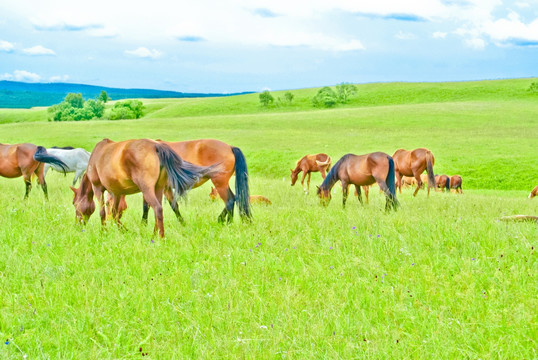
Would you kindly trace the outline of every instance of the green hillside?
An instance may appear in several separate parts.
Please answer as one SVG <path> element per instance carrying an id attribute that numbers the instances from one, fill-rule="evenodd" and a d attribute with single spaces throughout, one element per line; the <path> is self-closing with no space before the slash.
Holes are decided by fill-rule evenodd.
<path id="1" fill-rule="evenodd" d="M 217 98 L 177 99 L 158 99 L 144 100 L 146 116 L 138 121 L 96 121 L 77 123 L 56 123 L 46 122 L 46 109 L 16 110 L 0 110 L 0 122 L 2 126 L 2 142 L 10 143 L 27 141 L 40 143 L 48 146 L 61 145 L 82 146 L 91 151 L 96 142 L 106 137 L 116 140 L 144 137 L 178 140 L 198 138 L 217 138 L 240 147 L 246 152 L 250 167 L 255 175 L 271 178 L 288 177 L 289 168 L 305 153 L 327 152 L 335 159 L 349 152 L 358 154 L 381 150 L 391 154 L 398 148 L 426 147 L 432 150 L 436 158 L 435 173 L 458 174 L 463 176 L 466 188 L 481 189 L 527 189 L 535 184 L 538 171 L 535 160 L 538 129 L 538 95 L 526 91 L 533 79 L 446 83 L 396 83 L 359 85 L 357 95 L 347 104 L 331 109 L 312 108 L 311 99 L 318 89 L 291 90 L 296 99 L 289 105 L 262 107 L 256 94 Z M 272 92 L 275 98 L 282 97 L 284 92 Z"/>

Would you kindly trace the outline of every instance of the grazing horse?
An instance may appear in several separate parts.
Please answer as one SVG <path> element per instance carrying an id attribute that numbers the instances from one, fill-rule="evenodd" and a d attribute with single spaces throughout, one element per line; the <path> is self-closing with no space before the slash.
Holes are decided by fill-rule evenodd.
<path id="1" fill-rule="evenodd" d="M 250 210 L 249 197 L 248 171 L 245 157 L 240 149 L 218 140 L 210 139 L 175 142 L 156 141 L 167 145 L 174 150 L 177 155 L 186 161 L 199 166 L 207 166 L 218 163 L 220 171 L 210 173 L 205 177 L 199 179 L 193 186 L 193 189 L 204 184 L 207 180 L 211 180 L 218 194 L 225 204 L 225 207 L 219 216 L 218 221 L 222 223 L 226 220 L 229 224 L 233 219 L 234 211 L 234 207 L 237 202 L 241 218 L 245 221 L 249 221 L 252 215 Z M 236 182 L 236 194 L 234 195 L 229 186 L 229 180 L 235 174 Z M 143 222 L 147 221 L 147 217 L 149 209 L 147 203 L 144 201 L 143 212 Z M 177 207 L 173 207 L 175 214 L 179 221 L 184 222 Z M 172 205 L 171 190 L 167 189 L 164 194 Z"/>
<path id="2" fill-rule="evenodd" d="M 362 204 L 362 200 L 360 186 L 370 185 L 377 182 L 380 189 L 385 193 L 386 199 L 386 210 L 396 209 L 398 205 L 395 192 L 395 184 L 394 161 L 388 154 L 381 152 L 375 152 L 370 154 L 360 155 L 348 154 L 343 156 L 332 168 L 323 182 L 318 188 L 317 193 L 321 200 L 322 205 L 327 206 L 331 198 L 330 190 L 339 179 L 342 185 L 343 197 L 342 204 L 344 208 L 347 198 L 349 185 L 354 184 L 358 194 L 359 200 Z"/>
<path id="3" fill-rule="evenodd" d="M 47 152 L 55 156 L 63 161 L 67 165 L 66 172 L 75 172 L 75 176 L 73 180 L 73 187 L 77 181 L 81 178 L 87 167 L 89 159 L 91 154 L 84 149 L 80 148 L 72 148 L 70 149 L 53 147 L 48 149 Z M 45 164 L 44 171 L 44 176 L 46 176 L 47 172 L 50 168 L 57 171 L 62 171 L 60 167 L 56 165 L 52 164 Z"/>
<path id="4" fill-rule="evenodd" d="M 417 182 L 415 178 L 413 177 L 406 176 L 402 176 L 402 180 L 401 178 L 402 183 L 402 187 L 407 188 L 407 187 L 416 186 Z"/>
<path id="5" fill-rule="evenodd" d="M 305 193 L 309 193 L 309 188 L 311 176 L 311 172 L 320 172 L 323 179 L 327 178 L 326 177 L 326 173 L 330 168 L 331 162 L 331 158 L 328 154 L 320 153 L 321 154 L 306 155 L 297 161 L 296 169 L 291 169 L 291 186 L 294 186 L 298 178 L 298 175 L 302 170 L 303 174 L 301 180 L 301 184 Z M 307 189 L 304 188 L 304 182 L 306 176 L 307 178 Z"/>
<path id="6" fill-rule="evenodd" d="M 71 188 L 74 193 L 73 203 L 75 207 L 77 219 L 86 222 L 95 210 L 94 196 L 98 199 L 102 224 L 104 225 L 106 218 L 104 195 L 105 190 L 113 195 L 114 200 L 112 215 L 119 225 L 120 214 L 119 209 L 121 198 L 126 195 L 142 192 L 145 201 L 153 208 L 155 215 L 155 231 L 159 229 L 159 235 L 164 238 L 162 199 L 163 192 L 167 187 L 175 192 L 172 207 L 177 206 L 177 196 L 184 196 L 187 191 L 204 177 L 213 175 L 220 170 L 215 169 L 219 165 L 214 165 L 207 167 L 196 166 L 180 158 L 168 145 L 151 140 L 145 139 L 116 142 L 105 139 L 96 144 L 89 161 L 87 172 L 83 177 L 79 189 Z"/>
<path id="7" fill-rule="evenodd" d="M 450 191 L 450 177 L 446 175 L 435 175 L 435 183 L 437 188 L 442 189 L 443 193 L 446 189 L 446 191 Z"/>
<path id="8" fill-rule="evenodd" d="M 538 196 L 538 186 L 536 186 L 531 192 L 528 197 L 530 199 L 534 198 L 532 197 Z"/>
<path id="9" fill-rule="evenodd" d="M 52 164 L 61 168 L 65 171 L 67 165 L 62 161 L 56 157 L 48 153 L 44 147 L 28 143 L 10 145 L 8 144 L 0 144 L 0 176 L 8 178 L 14 178 L 22 176 L 26 185 L 26 192 L 24 198 L 28 198 L 32 185 L 31 180 L 32 174 L 37 175 L 38 181 L 42 188 L 46 198 L 48 198 L 48 193 L 43 170 L 43 163 Z"/>
<path id="10" fill-rule="evenodd" d="M 263 196 L 259 195 L 250 195 L 249 198 L 249 203 L 253 204 L 258 203 L 262 204 L 271 205 L 272 203 L 269 199 Z M 215 201 L 219 198 L 219 194 L 215 187 L 211 187 L 211 190 L 209 195 L 210 199 Z"/>
<path id="11" fill-rule="evenodd" d="M 454 175 L 450 177 L 450 187 L 451 189 L 455 189 L 457 193 L 463 193 L 462 188 L 462 177 L 459 175 Z"/>
<path id="12" fill-rule="evenodd" d="M 401 194 L 402 183 L 401 179 L 403 175 L 408 176 L 413 176 L 417 182 L 417 187 L 413 194 L 415 197 L 421 187 L 422 189 L 423 182 L 420 176 L 427 169 L 428 179 L 428 197 L 430 192 L 430 188 L 435 188 L 435 180 L 433 171 L 433 167 L 435 160 L 431 151 L 425 148 L 420 148 L 410 151 L 402 149 L 397 150 L 392 157 L 393 157 L 395 165 L 396 180 L 397 186 Z"/>

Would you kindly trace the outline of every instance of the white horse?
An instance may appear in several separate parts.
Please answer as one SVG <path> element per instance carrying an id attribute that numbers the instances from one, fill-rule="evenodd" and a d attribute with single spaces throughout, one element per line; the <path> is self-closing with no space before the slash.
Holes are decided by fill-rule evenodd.
<path id="1" fill-rule="evenodd" d="M 81 148 L 70 149 L 60 148 L 51 148 L 46 150 L 50 154 L 52 154 L 62 160 L 67 166 L 66 172 L 75 172 L 75 176 L 73 182 L 73 187 L 76 183 L 82 176 L 87 169 L 88 163 L 91 153 Z M 56 165 L 46 163 L 44 167 L 44 176 L 46 176 L 48 169 L 51 168 L 56 171 L 63 172 L 63 169 Z"/>

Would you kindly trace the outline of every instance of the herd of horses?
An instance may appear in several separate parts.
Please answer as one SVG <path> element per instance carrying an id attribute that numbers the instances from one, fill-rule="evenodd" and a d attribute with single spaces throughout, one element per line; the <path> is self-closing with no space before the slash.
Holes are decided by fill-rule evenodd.
<path id="1" fill-rule="evenodd" d="M 91 153 L 81 148 L 46 148 L 28 143 L 10 145 L 0 143 L 0 176 L 9 178 L 22 177 L 26 185 L 25 200 L 29 195 L 32 185 L 32 176 L 36 177 L 48 199 L 45 175 L 49 168 L 62 172 L 76 172 L 71 189 L 74 194 L 73 203 L 77 220 L 85 224 L 96 209 L 94 198 L 98 203 L 101 222 L 104 226 L 109 215 L 121 226 L 120 218 L 127 207 L 124 196 L 140 192 L 143 196 L 143 210 L 142 221 L 147 222 L 149 207 L 153 209 L 155 217 L 155 232 L 164 238 L 162 197 L 165 196 L 179 221 L 184 222 L 179 210 L 178 201 L 189 190 L 211 181 L 213 185 L 209 196 L 213 199 L 221 198 L 225 206 L 218 218 L 218 222 L 232 222 L 236 203 L 241 217 L 245 221 L 251 221 L 250 203 L 271 204 L 270 200 L 262 196 L 249 194 L 248 173 L 245 156 L 240 149 L 218 140 L 209 139 L 175 142 L 168 142 L 160 140 L 138 139 L 115 142 L 105 138 L 96 145 Z M 332 166 L 330 156 L 326 154 L 306 155 L 298 161 L 295 169 L 291 169 L 291 186 L 296 183 L 299 173 L 303 172 L 301 183 L 305 192 L 309 192 L 311 172 L 320 172 L 324 182 L 316 189 L 322 205 L 326 206 L 331 198 L 331 189 L 340 180 L 343 196 L 342 204 L 345 208 L 350 185 L 354 185 L 358 200 L 362 203 L 361 187 L 368 203 L 368 188 L 375 183 L 386 198 L 385 210 L 397 209 L 399 203 L 396 197 L 396 187 L 401 194 L 402 186 L 416 186 L 414 197 L 426 182 L 428 197 L 431 188 L 454 189 L 461 194 L 462 176 L 434 175 L 433 168 L 435 160 L 431 151 L 425 148 L 413 150 L 399 149 L 391 156 L 383 152 L 375 152 L 362 155 L 346 154 Z M 229 180 L 235 174 L 235 195 L 230 188 Z M 529 198 L 538 195 L 538 186 L 530 193 Z M 73 187 L 80 180 L 79 188 Z M 305 177 L 308 183 L 304 188 Z M 105 192 L 109 193 L 105 201 Z"/>

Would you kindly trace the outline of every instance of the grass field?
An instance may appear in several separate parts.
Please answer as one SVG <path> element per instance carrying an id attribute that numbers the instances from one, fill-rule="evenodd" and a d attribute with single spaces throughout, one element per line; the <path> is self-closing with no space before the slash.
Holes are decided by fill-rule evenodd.
<path id="1" fill-rule="evenodd" d="M 500 222 L 501 215 L 538 214 L 538 201 L 525 198 L 538 181 L 538 98 L 525 91 L 532 78 L 502 81 L 436 84 L 369 84 L 360 86 L 358 95 L 351 104 L 328 110 L 313 110 L 308 102 L 316 89 L 297 90 L 294 106 L 261 109 L 256 94 L 229 98 L 145 101 L 148 113 L 142 120 L 53 123 L 39 118 L 40 108 L 25 111 L 0 110 L 0 142 L 31 142 L 45 146 L 62 145 L 82 146 L 89 150 L 105 136 L 115 140 L 143 137 L 177 140 L 212 137 L 242 148 L 249 166 L 251 194 L 267 195 L 274 205 L 253 207 L 254 223 L 219 225 L 216 220 L 224 204 L 208 200 L 209 184 L 191 192 L 180 208 L 187 224 L 180 227 L 168 206 L 165 210 L 165 240 L 154 237 L 152 220 L 147 227 L 141 226 L 141 195 L 128 197 L 129 208 L 123 218 L 127 231 L 119 231 L 112 223 L 102 230 L 96 214 L 85 227 L 75 226 L 70 185 L 73 175 L 48 174 L 49 202 L 36 185 L 25 202 L 23 179 L 0 179 L 0 317 L 0 358 L 87 359 L 281 358 L 302 359 L 422 358 L 529 359 L 537 358 L 538 228 L 534 223 Z M 390 154 L 398 148 L 428 147 L 435 154 L 435 173 L 462 174 L 464 195 L 433 192 L 428 199 L 423 190 L 414 198 L 410 189 L 398 196 L 401 206 L 398 212 L 384 213 L 384 197 L 372 189 L 369 204 L 362 206 L 353 198 L 343 210 L 337 185 L 330 206 L 322 208 L 313 192 L 305 197 L 300 186 L 289 187 L 289 169 L 305 153 L 326 152 L 336 160 L 343 154 L 384 151 Z M 320 174 L 314 174 L 311 187 L 320 184 Z"/>

